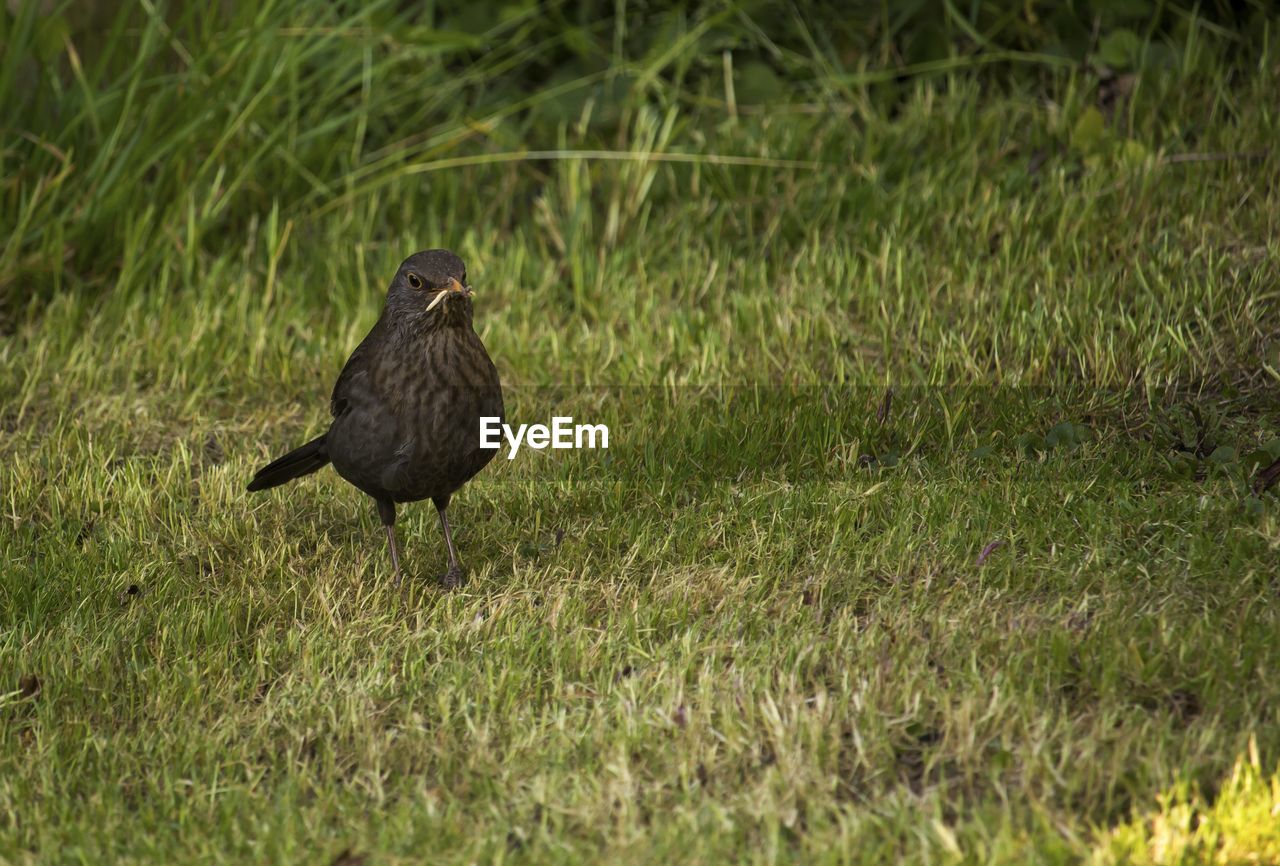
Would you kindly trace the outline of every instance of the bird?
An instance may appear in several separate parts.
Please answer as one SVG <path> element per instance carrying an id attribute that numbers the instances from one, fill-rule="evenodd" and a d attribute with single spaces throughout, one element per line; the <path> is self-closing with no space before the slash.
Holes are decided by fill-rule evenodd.
<path id="1" fill-rule="evenodd" d="M 1280 480 L 1280 458 L 1278 458 L 1266 467 L 1257 472 L 1253 485 L 1253 492 L 1259 497 L 1268 489 Z"/>
<path id="2" fill-rule="evenodd" d="M 444 588 L 459 587 L 464 577 L 446 512 L 452 495 L 491 461 L 497 449 L 481 447 L 481 418 L 504 420 L 503 396 L 498 371 L 473 327 L 473 294 L 462 259 L 446 249 L 428 249 L 404 259 L 391 282 L 380 317 L 349 358 L 338 377 L 330 401 L 331 422 L 325 433 L 260 468 L 247 486 L 248 491 L 267 490 L 332 465 L 339 475 L 373 499 L 386 535 L 397 587 L 403 579 L 395 531 L 397 504 L 430 499 L 435 506 L 448 552 L 449 567 L 439 579 Z"/>

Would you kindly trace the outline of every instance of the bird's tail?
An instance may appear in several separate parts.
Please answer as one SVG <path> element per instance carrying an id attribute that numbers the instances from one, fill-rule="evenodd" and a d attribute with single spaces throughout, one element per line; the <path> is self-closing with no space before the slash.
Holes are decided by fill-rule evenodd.
<path id="1" fill-rule="evenodd" d="M 249 491 L 265 490 L 319 470 L 330 462 L 326 446 L 326 437 L 323 435 L 273 461 L 257 471 L 248 486 Z"/>

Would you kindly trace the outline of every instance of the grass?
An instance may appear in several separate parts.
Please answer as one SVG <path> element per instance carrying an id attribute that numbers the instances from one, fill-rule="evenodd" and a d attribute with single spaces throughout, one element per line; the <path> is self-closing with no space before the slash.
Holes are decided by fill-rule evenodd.
<path id="1" fill-rule="evenodd" d="M 518 106 L 466 116 L 449 94 L 392 84 L 457 79 L 447 51 L 325 8 L 300 23 L 269 2 L 228 26 L 126 24 L 105 59 L 68 61 L 64 83 L 9 62 L 4 97 L 27 125 L 6 131 L 0 370 L 0 862 L 1210 862 L 1277 861 L 1280 499 L 1248 490 L 1258 462 L 1280 457 L 1280 175 L 1275 54 L 1244 55 L 1206 29 L 1113 105 L 1092 73 L 1047 67 L 1042 80 L 998 84 L 968 67 L 885 86 L 834 70 L 804 102 L 740 112 L 722 92 L 683 90 L 670 76 L 697 33 L 651 66 L 626 67 L 648 89 L 624 105 L 608 142 L 588 115 L 545 129 Z M 263 496 L 243 492 L 254 467 L 323 429 L 332 379 L 377 315 L 385 282 L 407 252 L 438 244 L 462 253 L 478 291 L 477 322 L 521 423 L 567 414 L 612 428 L 608 452 L 529 452 L 495 462 L 456 498 L 454 525 L 471 582 L 448 595 L 431 584 L 445 557 L 430 506 L 402 509 L 409 592 L 397 594 L 371 503 L 328 471 Z M 496 48 L 457 84 L 460 89 L 528 50 L 500 25 Z M 62 91 L 24 102 L 17 80 Z"/>

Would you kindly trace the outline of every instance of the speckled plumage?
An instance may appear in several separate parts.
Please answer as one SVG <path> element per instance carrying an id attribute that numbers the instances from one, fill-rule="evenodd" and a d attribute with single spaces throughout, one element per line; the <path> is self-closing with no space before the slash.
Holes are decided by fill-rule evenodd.
<path id="1" fill-rule="evenodd" d="M 260 469 L 248 489 L 267 489 L 331 463 L 341 476 L 376 500 L 388 537 L 398 580 L 399 566 L 394 534 L 395 504 L 430 499 L 437 506 L 449 551 L 450 567 L 442 580 L 452 586 L 462 578 L 445 511 L 452 494 L 489 463 L 497 451 L 479 448 L 480 417 L 503 417 L 503 400 L 497 371 L 472 326 L 472 304 L 463 261 L 446 250 L 433 250 L 415 254 L 404 261 L 391 285 L 381 318 L 349 358 L 337 381 L 331 399 L 332 424 L 326 434 Z M 443 301 L 428 309 L 439 292 L 448 292 Z"/>

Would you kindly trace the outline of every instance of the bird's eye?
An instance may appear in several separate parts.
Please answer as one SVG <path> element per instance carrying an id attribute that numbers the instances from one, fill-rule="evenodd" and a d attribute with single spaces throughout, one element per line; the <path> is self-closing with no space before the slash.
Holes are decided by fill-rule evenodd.
<path id="1" fill-rule="evenodd" d="M 409 284 L 415 290 L 423 288 L 423 280 L 415 273 L 409 273 L 407 277 Z"/>

